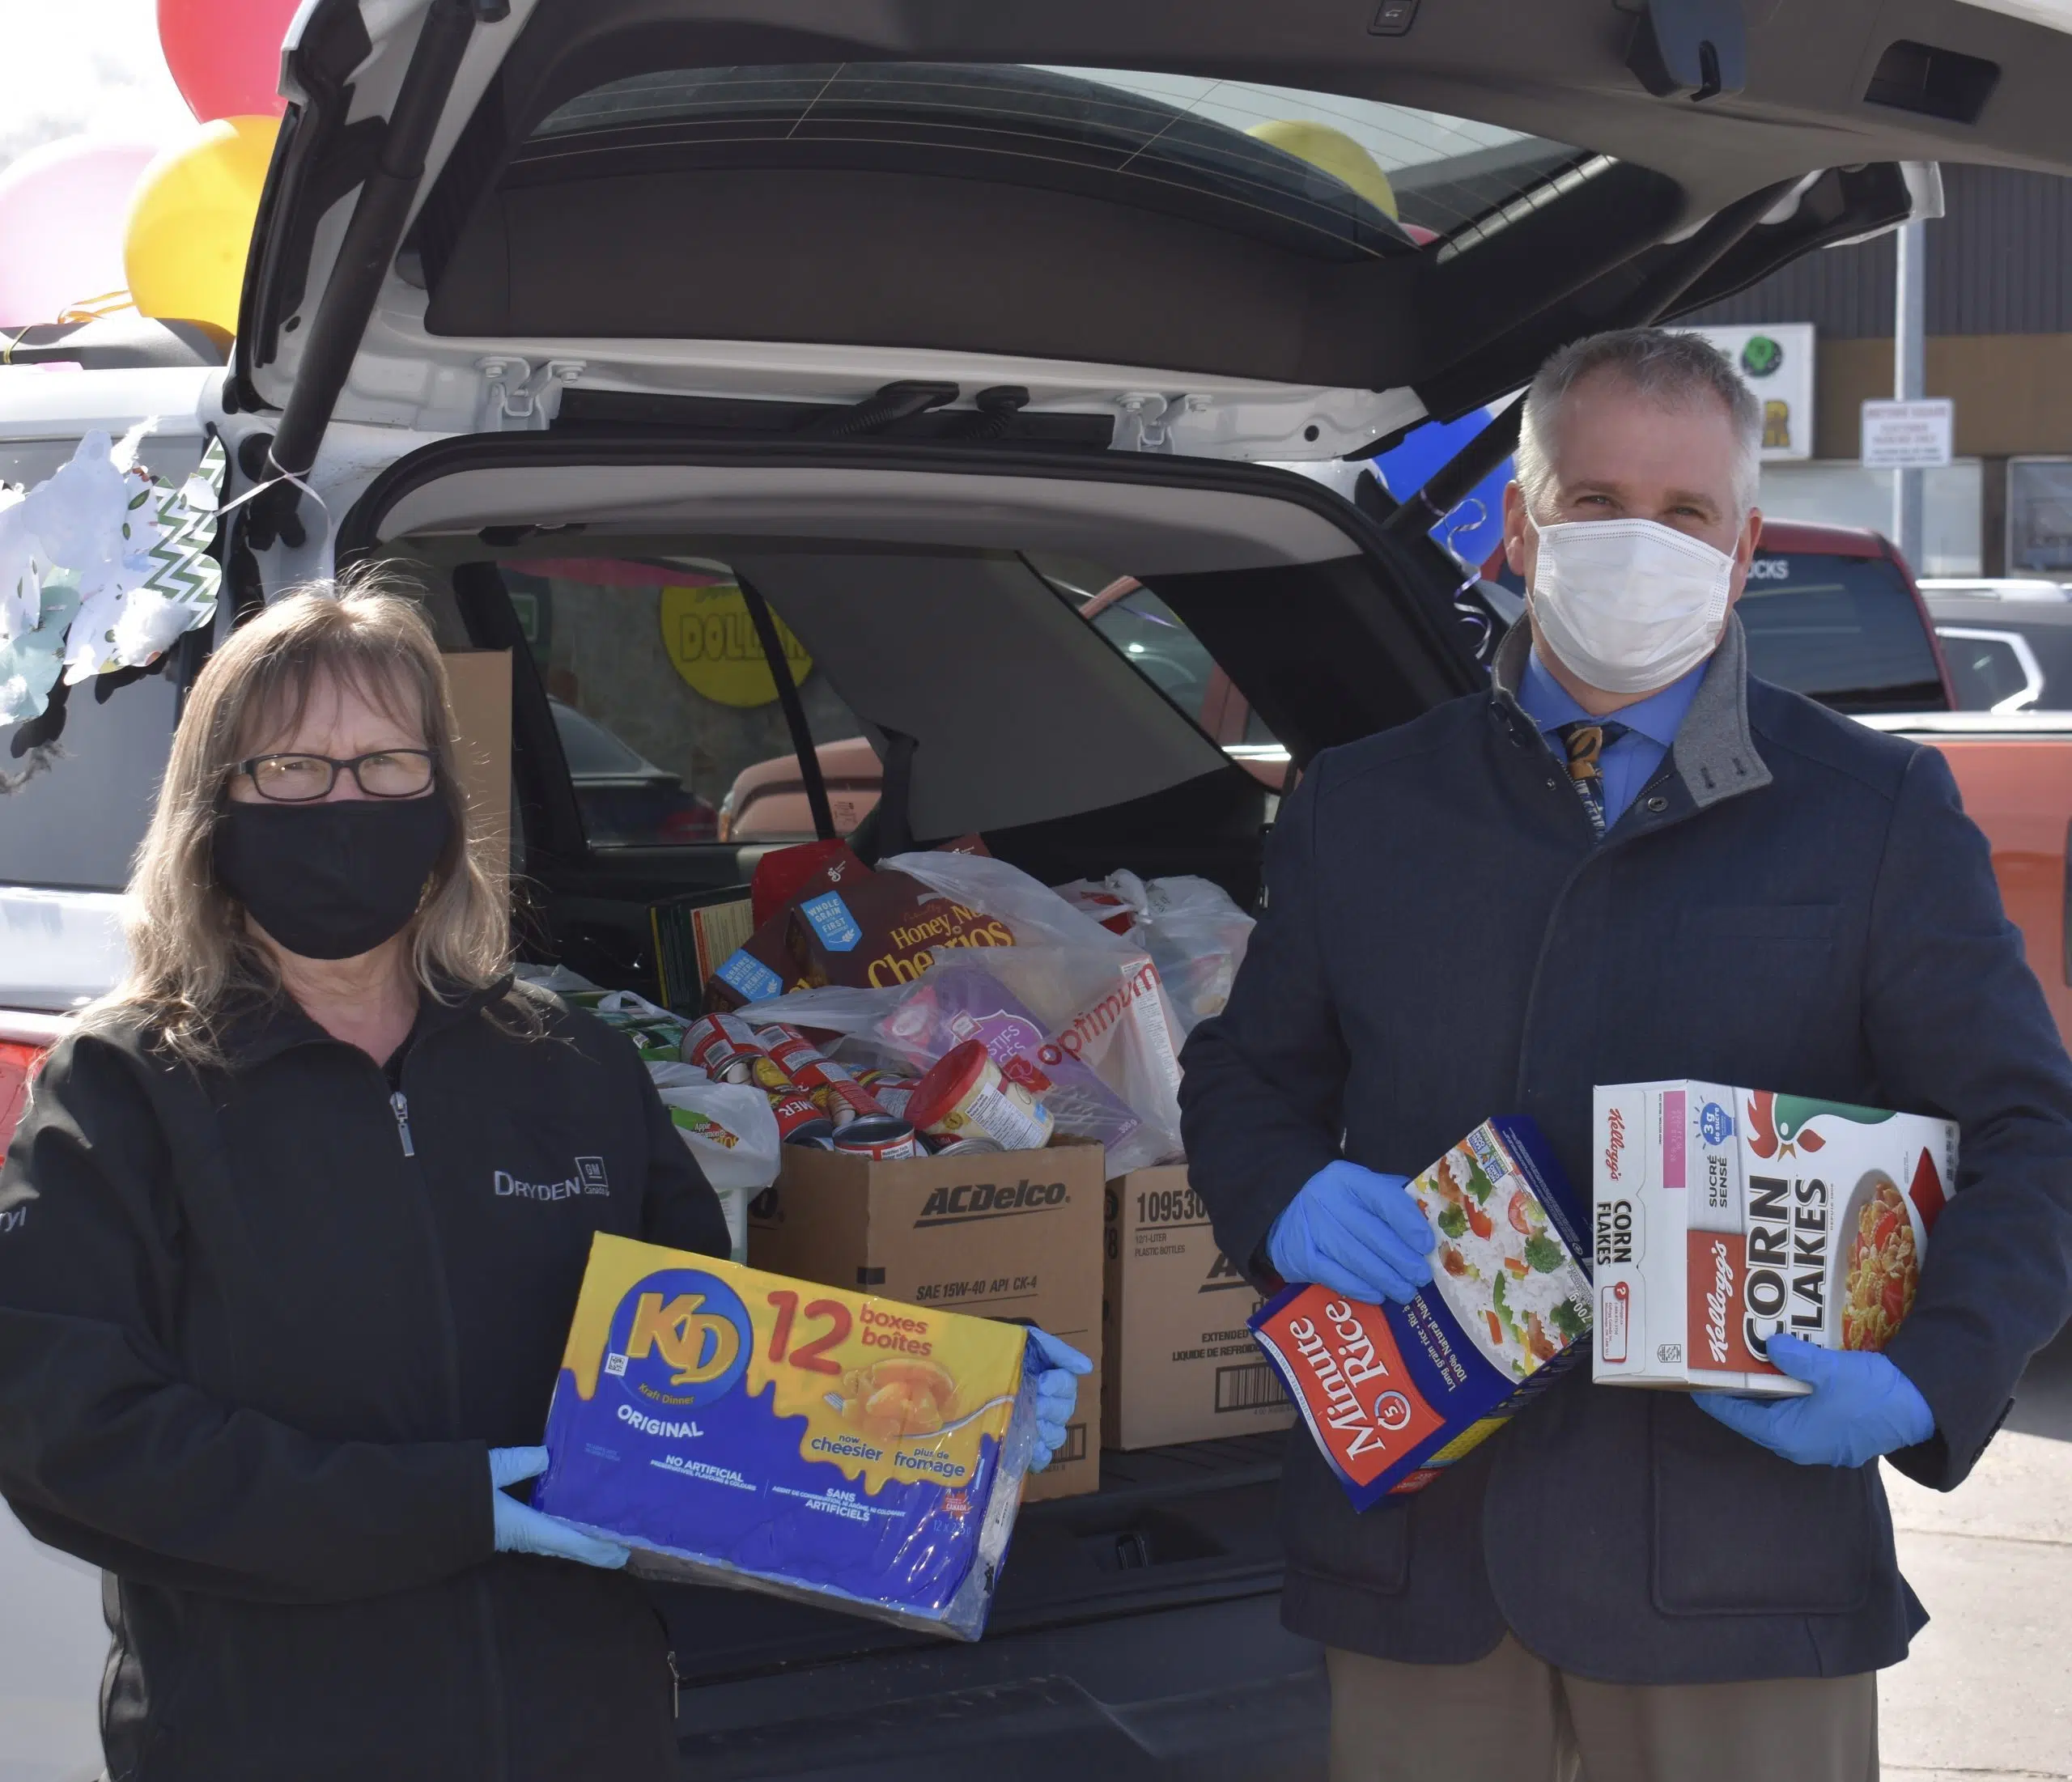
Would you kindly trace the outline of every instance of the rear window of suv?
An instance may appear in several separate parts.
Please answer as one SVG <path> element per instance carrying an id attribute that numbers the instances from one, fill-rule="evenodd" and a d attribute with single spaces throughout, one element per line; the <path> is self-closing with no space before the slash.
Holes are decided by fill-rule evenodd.
<path id="1" fill-rule="evenodd" d="M 788 159 L 829 144 L 864 166 L 894 158 L 945 172 L 1014 163 L 1013 178 L 1123 193 L 1149 209 L 1212 208 L 1228 227 L 1246 215 L 1259 231 L 1331 257 L 1403 253 L 1600 163 L 1602 157 L 1513 130 L 1387 102 L 1212 77 L 1015 64 L 885 62 L 732 66 L 655 70 L 597 87 L 565 103 L 537 125 L 523 159 L 537 161 L 613 142 L 669 145 L 676 153 Z"/>
<path id="2" fill-rule="evenodd" d="M 1888 558 L 1845 557 L 1797 551 L 1758 551 L 1738 609 L 1747 637 L 1751 672 L 1762 679 L 1806 694 L 1841 712 L 1870 713 L 1938 709 L 1947 702 L 1927 625 L 1897 565 Z"/>

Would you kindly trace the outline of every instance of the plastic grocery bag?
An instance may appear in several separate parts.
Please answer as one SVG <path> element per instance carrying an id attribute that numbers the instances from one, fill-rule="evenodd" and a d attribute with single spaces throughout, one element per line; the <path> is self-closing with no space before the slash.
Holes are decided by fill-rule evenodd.
<path id="1" fill-rule="evenodd" d="M 1103 1144 L 1110 1174 L 1161 1160 L 1177 1152 L 1177 1135 L 1151 1124 L 1082 1061 L 1068 1051 L 996 973 L 1000 961 L 1025 949 L 989 948 L 979 958 L 962 950 L 938 952 L 935 963 L 914 982 L 881 991 L 828 986 L 798 991 L 756 1007 L 743 1017 L 839 1035 L 831 1050 L 857 1063 L 920 1071 L 967 1040 L 979 1039 L 999 1064 L 1019 1057 L 1034 1064 L 1051 1083 L 1041 1096 L 1062 1133 Z M 1032 957 L 1055 949 L 1027 949 Z"/>
<path id="2" fill-rule="evenodd" d="M 720 1199 L 725 1216 L 734 1262 L 745 1261 L 748 1203 L 776 1181 L 782 1160 L 779 1131 L 767 1096 L 758 1084 L 716 1083 L 697 1067 L 678 1062 L 650 1062 L 648 1068 L 677 1132 Z"/>
<path id="3" fill-rule="evenodd" d="M 1157 966 L 1141 946 L 1112 933 L 1035 879 L 1000 859 L 928 851 L 890 857 L 880 866 L 906 873 L 931 889 L 1005 921 L 1016 939 L 1014 948 L 987 949 L 984 965 L 1035 1016 L 1058 1052 L 1089 1067 L 1144 1123 L 1144 1143 L 1157 1152 L 1145 1162 L 1174 1160 L 1182 1155 L 1178 1097 L 1180 1074 L 1169 1011 Z M 1110 1156 L 1110 1169 L 1138 1167 Z"/>
<path id="4" fill-rule="evenodd" d="M 1057 888 L 1060 898 L 1146 951 L 1158 968 L 1173 1020 L 1182 1041 L 1200 1020 L 1222 1012 L 1255 923 L 1227 893 L 1211 880 L 1193 876 L 1174 876 L 1146 880 L 1131 872 L 1119 870 L 1102 881 L 1080 880 Z"/>
<path id="5" fill-rule="evenodd" d="M 546 967 L 521 964 L 514 968 L 514 975 L 522 981 L 559 996 L 571 1006 L 585 1009 L 632 1039 L 644 1061 L 677 1061 L 686 1022 L 685 1018 L 630 991 L 605 989 L 562 965 Z"/>

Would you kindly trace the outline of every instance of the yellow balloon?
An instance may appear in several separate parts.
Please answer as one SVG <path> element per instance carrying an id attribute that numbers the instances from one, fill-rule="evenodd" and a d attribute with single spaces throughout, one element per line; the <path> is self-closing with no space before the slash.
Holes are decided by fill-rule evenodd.
<path id="1" fill-rule="evenodd" d="M 250 115 L 209 122 L 183 146 L 162 155 L 146 167 L 134 195 L 125 231 L 125 262 L 129 286 L 139 312 L 146 316 L 206 322 L 231 332 L 236 327 L 244 265 L 257 206 L 278 128 L 277 118 Z"/>
<path id="2" fill-rule="evenodd" d="M 1398 217 L 1398 203 L 1387 176 L 1367 149 L 1348 134 L 1331 126 L 1306 119 L 1267 121 L 1252 127 L 1246 133 L 1306 161 L 1341 181 L 1391 219 Z"/>

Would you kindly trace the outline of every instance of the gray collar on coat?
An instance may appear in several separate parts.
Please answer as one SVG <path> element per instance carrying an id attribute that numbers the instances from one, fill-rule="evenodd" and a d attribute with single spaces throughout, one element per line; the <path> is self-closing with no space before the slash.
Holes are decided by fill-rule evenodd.
<path id="1" fill-rule="evenodd" d="M 1720 642 L 1675 738 L 1672 753 L 1673 764 L 1697 809 L 1768 785 L 1773 777 L 1755 746 L 1749 728 L 1747 706 L 1747 668 L 1745 637 L 1738 614 L 1730 612 Z M 1492 682 L 1498 698 L 1514 707 L 1531 641 L 1531 622 L 1522 617 L 1500 644 L 1492 667 Z"/>

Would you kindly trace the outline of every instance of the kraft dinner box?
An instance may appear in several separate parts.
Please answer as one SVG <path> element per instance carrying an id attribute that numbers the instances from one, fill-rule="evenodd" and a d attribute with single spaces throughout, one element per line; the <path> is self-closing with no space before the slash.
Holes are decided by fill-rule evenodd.
<path id="1" fill-rule="evenodd" d="M 1107 1184 L 1101 1431 L 1105 1446 L 1129 1449 L 1284 1429 L 1296 1415 L 1271 1364 L 1262 1357 L 1246 1322 L 1263 1297 L 1222 1254 L 1183 1165 L 1133 1170 Z"/>
<path id="2" fill-rule="evenodd" d="M 1416 1491 L 1492 1434 L 1574 1360 L 1590 1325 L 1590 1285 L 1569 1187 L 1536 1125 L 1521 1117 L 1486 1121 L 1408 1185 L 1437 1233 L 1433 1282 L 1404 1304 L 1355 1302 L 1314 1283 L 1285 1288 L 1251 1319 L 1259 1343 L 1277 1367 L 1320 1449 L 1357 1508 L 1365 1508 L 1387 1494 Z"/>
<path id="3" fill-rule="evenodd" d="M 533 1492 L 535 1507 L 635 1548 L 635 1568 L 645 1575 L 756 1589 L 968 1640 L 980 1635 L 1007 1547 L 1034 1439 L 1035 1393 L 1025 1381 L 1025 1334 L 1013 1327 L 761 1272 L 692 1253 L 599 1233 L 595 1238 L 547 1420 L 550 1465 Z"/>
<path id="4" fill-rule="evenodd" d="M 1095 1367 L 1081 1382 L 1067 1445 L 1024 1488 L 1030 1502 L 1098 1490 L 1101 1419 L 1103 1151 L 1099 1145 L 1066 1141 L 1034 1151 L 966 1153 L 889 1161 L 787 1144 L 778 1182 L 750 1203 L 748 1258 L 754 1266 L 939 1309 L 1038 1326 L 1087 1354 Z"/>
<path id="5" fill-rule="evenodd" d="M 1930 1233 L 1955 1184 L 1959 1129 L 1950 1121 L 1688 1080 L 1598 1087 L 1594 1093 L 1594 1148 L 1595 1276 L 1599 1301 L 1594 1378 L 1602 1383 L 1796 1396 L 1811 1389 L 1780 1373 L 1766 1353 L 1768 1337 L 1787 1331 L 1828 1348 L 1879 1349 L 1911 1308 Z"/>

